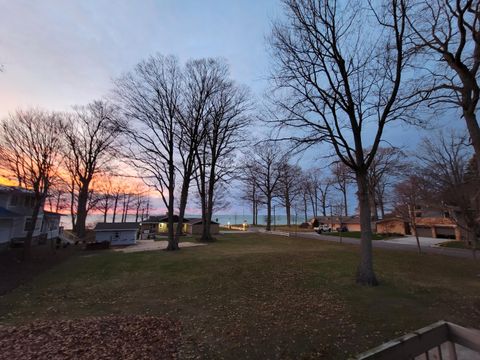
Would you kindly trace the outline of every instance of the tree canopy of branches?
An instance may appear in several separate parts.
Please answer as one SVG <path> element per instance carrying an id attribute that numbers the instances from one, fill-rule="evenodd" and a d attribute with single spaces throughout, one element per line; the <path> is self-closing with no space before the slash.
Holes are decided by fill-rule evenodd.
<path id="1" fill-rule="evenodd" d="M 195 155 L 197 163 L 196 172 L 196 182 L 201 204 L 203 229 L 201 237 L 202 241 L 213 241 L 210 229 L 210 225 L 215 205 L 219 205 L 219 195 L 226 182 L 234 176 L 236 171 L 233 165 L 236 150 L 244 139 L 243 132 L 250 121 L 248 115 L 250 107 L 249 93 L 246 89 L 235 84 L 230 78 L 228 67 L 224 62 L 217 60 L 208 60 L 207 64 L 216 74 L 215 92 L 207 104 L 209 110 L 207 115 L 202 120 L 202 129 L 204 136 L 198 147 Z"/>
<path id="2" fill-rule="evenodd" d="M 115 95 L 125 118 L 122 129 L 129 142 L 127 157 L 131 160 L 133 164 L 148 186 L 155 188 L 161 196 L 168 213 L 168 250 L 178 250 L 178 240 L 174 236 L 174 223 L 173 218 L 175 206 L 174 198 L 176 181 L 175 161 L 176 145 L 176 135 L 179 130 L 179 122 L 181 107 L 182 76 L 180 67 L 176 58 L 157 55 L 139 63 L 132 72 L 125 75 L 116 82 Z"/>
<path id="3" fill-rule="evenodd" d="M 477 247 L 480 234 L 480 180 L 475 170 L 471 171 L 472 155 L 471 147 L 468 145 L 467 136 L 453 133 L 446 137 L 441 134 L 435 140 L 425 139 L 421 146 L 418 156 L 422 171 L 428 184 L 428 194 L 430 203 L 442 206 L 444 210 L 448 211 L 457 224 L 467 235 L 467 242 L 471 243 L 474 254 Z"/>
<path id="4" fill-rule="evenodd" d="M 306 147 L 322 142 L 330 143 L 340 160 L 354 171 L 357 183 L 362 233 L 361 238 L 361 258 L 357 273 L 357 283 L 376 286 L 377 280 L 373 270 L 371 214 L 368 186 L 368 170 L 375 157 L 386 125 L 391 121 L 404 118 L 409 110 L 405 99 L 399 96 L 409 57 L 407 42 L 406 4 L 404 0 L 372 1 L 366 7 L 362 1 L 343 2 L 320 0 L 284 0 L 286 20 L 274 26 L 271 41 L 275 72 L 273 76 L 275 91 L 272 97 L 275 105 L 285 114 L 276 121 L 281 129 L 289 129 L 294 133 L 285 137 L 296 145 Z"/>
<path id="5" fill-rule="evenodd" d="M 66 140 L 67 147 L 66 163 L 70 178 L 70 184 L 73 228 L 79 238 L 85 235 L 86 220 L 88 212 L 95 204 L 89 204 L 92 192 L 91 185 L 94 178 L 99 172 L 106 169 L 112 157 L 114 145 L 120 133 L 118 125 L 116 110 L 112 105 L 102 101 L 96 101 L 88 105 L 75 108 L 75 112 L 70 116 L 65 128 L 64 136 Z"/>
<path id="6" fill-rule="evenodd" d="M 280 180 L 282 176 L 282 168 L 285 163 L 285 156 L 278 145 L 278 144 L 270 142 L 266 142 L 255 145 L 251 154 L 249 154 L 249 160 L 246 165 L 252 173 L 255 173 L 257 180 L 258 189 L 265 198 L 265 202 L 267 207 L 267 213 L 266 230 L 271 231 L 272 213 L 272 200 L 278 190 Z"/>
<path id="7" fill-rule="evenodd" d="M 466 123 L 471 140 L 477 156 L 477 164 L 480 164 L 480 129 L 476 115 L 480 94 L 478 79 L 480 63 L 480 3 L 476 0 L 433 0 L 416 2 L 409 12 L 409 23 L 414 31 L 413 39 L 421 56 L 422 67 L 426 73 L 421 79 L 416 79 L 418 96 L 420 94 L 420 101 L 426 101 L 428 105 L 441 109 L 450 108 L 461 109 L 461 113 Z"/>
<path id="8" fill-rule="evenodd" d="M 31 221 L 27 231 L 24 247 L 25 257 L 29 256 L 33 236 L 41 210 L 42 210 L 50 189 L 58 177 L 58 170 L 62 163 L 62 144 L 63 122 L 60 114 L 32 109 L 17 112 L 1 123 L 2 132 L 0 136 L 0 165 L 6 170 L 9 175 L 18 181 L 18 185 L 33 191 L 34 199 Z"/>

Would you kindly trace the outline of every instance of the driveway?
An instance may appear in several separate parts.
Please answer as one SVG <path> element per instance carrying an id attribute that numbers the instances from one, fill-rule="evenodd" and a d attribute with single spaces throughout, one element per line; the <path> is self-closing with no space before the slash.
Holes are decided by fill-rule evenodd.
<path id="1" fill-rule="evenodd" d="M 402 237 L 385 240 L 380 240 L 380 241 L 389 243 L 398 244 L 410 245 L 417 246 L 416 238 L 413 236 L 404 236 L 406 237 Z M 425 237 L 419 237 L 419 241 L 422 248 L 422 246 L 430 247 L 435 246 L 444 242 L 452 241 L 453 240 L 449 239 L 429 238 Z"/>
<path id="2" fill-rule="evenodd" d="M 472 251 L 465 249 L 450 248 L 437 246 L 434 245 L 448 240 L 441 239 L 427 238 L 421 237 L 420 242 L 421 248 L 423 253 L 428 253 L 444 255 L 455 257 L 473 259 Z M 373 248 L 379 248 L 393 250 L 409 251 L 418 252 L 415 237 L 405 237 L 388 240 L 376 240 L 372 241 Z M 297 232 L 296 237 L 301 238 L 315 239 L 323 241 L 340 242 L 340 238 L 335 236 L 330 236 L 322 234 L 321 235 L 314 232 Z M 343 237 L 341 242 L 345 244 L 360 245 L 360 239 Z M 295 233 L 290 233 L 291 238 L 296 236 Z M 480 260 L 480 256 L 477 256 L 476 261 Z"/>
<path id="3" fill-rule="evenodd" d="M 154 251 L 167 249 L 168 241 L 164 241 L 142 240 L 137 240 L 137 244 L 125 247 L 112 249 L 115 251 L 127 253 L 146 251 Z M 189 242 L 180 242 L 179 245 L 180 248 L 194 247 L 199 246 L 204 246 L 208 244 L 204 244 Z"/>

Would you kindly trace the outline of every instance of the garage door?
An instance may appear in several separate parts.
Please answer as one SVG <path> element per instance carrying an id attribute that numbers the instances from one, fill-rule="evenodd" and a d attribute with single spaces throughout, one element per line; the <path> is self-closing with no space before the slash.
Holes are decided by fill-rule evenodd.
<path id="1" fill-rule="evenodd" d="M 430 227 L 417 227 L 417 232 L 419 237 L 432 237 L 432 231 Z"/>
<path id="2" fill-rule="evenodd" d="M 442 238 L 455 239 L 455 229 L 450 227 L 436 227 L 437 237 Z"/>

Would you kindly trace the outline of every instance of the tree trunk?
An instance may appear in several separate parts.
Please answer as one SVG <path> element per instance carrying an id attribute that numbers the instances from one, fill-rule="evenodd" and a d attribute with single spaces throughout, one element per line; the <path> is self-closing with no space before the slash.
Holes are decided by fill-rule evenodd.
<path id="1" fill-rule="evenodd" d="M 308 220 L 308 216 L 307 212 L 308 212 L 307 204 L 307 200 L 305 196 L 304 197 L 304 222 L 307 222 Z"/>
<path id="2" fill-rule="evenodd" d="M 378 282 L 374 273 L 373 265 L 372 244 L 372 236 L 370 206 L 368 186 L 367 171 L 356 170 L 357 192 L 360 211 L 361 237 L 361 256 L 360 263 L 357 270 L 356 282 L 363 285 L 374 286 L 378 285 Z"/>
<path id="3" fill-rule="evenodd" d="M 348 209 L 347 196 L 347 192 L 345 187 L 345 191 L 343 193 L 344 207 L 344 211 L 345 217 L 348 217 Z"/>
<path id="4" fill-rule="evenodd" d="M 285 204 L 287 220 L 287 226 L 290 227 L 291 225 L 291 218 L 290 220 L 291 212 L 291 207 L 289 195 L 290 194 L 286 193 L 285 200 Z"/>
<path id="5" fill-rule="evenodd" d="M 267 195 L 267 219 L 266 230 L 269 231 L 271 230 L 271 204 L 272 200 L 271 195 Z"/>
<path id="6" fill-rule="evenodd" d="M 32 214 L 31 220 L 31 224 L 27 231 L 27 233 L 24 244 L 23 255 L 23 259 L 28 261 L 31 257 L 31 252 L 33 236 L 36 226 L 40 209 L 43 205 L 43 203 L 42 199 L 35 199 L 35 203 Z"/>
<path id="7" fill-rule="evenodd" d="M 119 194 L 116 194 L 115 197 L 114 205 L 113 209 L 112 222 L 115 223 L 116 217 L 116 213 L 118 204 Z"/>
<path id="8" fill-rule="evenodd" d="M 477 166 L 480 172 L 480 128 L 478 123 L 474 112 L 470 112 L 464 111 L 464 117 L 466 121 L 467 127 L 472 143 L 476 156 Z"/>
<path id="9" fill-rule="evenodd" d="M 175 236 L 174 223 L 174 182 L 174 173 L 175 171 L 172 156 L 170 153 L 169 170 L 169 177 L 168 182 L 169 186 L 168 193 L 168 245 L 166 250 L 170 251 L 174 251 L 179 250 L 178 240 Z"/>
<path id="10" fill-rule="evenodd" d="M 183 233 L 183 227 L 185 211 L 187 203 L 188 197 L 188 193 L 190 185 L 191 174 L 191 170 L 186 169 L 185 172 L 180 196 L 179 213 L 179 219 L 177 225 L 175 237 L 176 237 L 178 242 L 180 237 Z"/>
<path id="11" fill-rule="evenodd" d="M 85 230 L 87 213 L 88 193 L 89 182 L 83 182 L 79 190 L 78 197 L 77 209 L 76 226 L 76 235 L 80 238 L 85 238 Z"/>

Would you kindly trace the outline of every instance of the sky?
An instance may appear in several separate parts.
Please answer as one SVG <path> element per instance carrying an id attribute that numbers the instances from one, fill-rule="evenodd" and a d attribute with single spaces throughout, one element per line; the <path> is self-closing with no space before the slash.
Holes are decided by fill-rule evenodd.
<path id="1" fill-rule="evenodd" d="M 69 110 L 74 104 L 85 104 L 108 94 L 112 86 L 112 80 L 133 68 L 139 61 L 157 52 L 167 55 L 176 55 L 183 62 L 191 58 L 210 57 L 223 57 L 230 64 L 232 77 L 239 82 L 250 87 L 254 95 L 260 98 L 266 89 L 269 63 L 266 41 L 273 20 L 281 16 L 282 8 L 279 0 L 144 0 L 140 1 L 126 0 L 44 0 L 40 1 L 10 0 L 0 0 L 0 64 L 4 65 L 0 76 L 0 119 L 19 108 L 38 107 L 53 110 Z M 385 139 L 394 145 L 412 149 L 427 132 L 420 129 L 402 125 L 397 125 L 386 129 Z M 302 156 L 300 162 L 304 167 L 324 165 L 320 149 L 313 149 Z M 459 127 L 460 120 L 446 116 L 436 127 Z"/>

